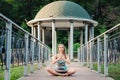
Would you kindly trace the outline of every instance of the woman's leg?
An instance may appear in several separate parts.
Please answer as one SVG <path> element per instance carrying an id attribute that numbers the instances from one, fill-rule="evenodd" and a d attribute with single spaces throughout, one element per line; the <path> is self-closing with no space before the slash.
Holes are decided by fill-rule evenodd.
<path id="1" fill-rule="evenodd" d="M 73 68 L 68 69 L 68 73 L 67 71 L 68 76 L 70 76 L 76 72 L 77 71 Z"/>
<path id="2" fill-rule="evenodd" d="M 57 72 L 49 67 L 46 68 L 49 73 L 55 76 L 67 76 L 69 74 L 64 73 L 66 74 L 62 74 Z"/>

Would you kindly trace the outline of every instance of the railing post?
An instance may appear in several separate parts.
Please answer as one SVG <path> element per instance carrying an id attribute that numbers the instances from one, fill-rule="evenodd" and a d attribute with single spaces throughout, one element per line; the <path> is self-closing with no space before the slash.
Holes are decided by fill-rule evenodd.
<path id="1" fill-rule="evenodd" d="M 29 41 L 28 43 L 29 39 L 28 37 L 30 36 L 27 34 L 25 34 L 25 59 L 24 72 L 24 76 L 27 76 L 28 74 L 28 45 Z"/>
<path id="2" fill-rule="evenodd" d="M 42 64 L 44 63 L 44 45 L 42 44 L 41 52 Z"/>
<path id="3" fill-rule="evenodd" d="M 80 65 L 80 57 L 81 59 L 80 55 L 81 57 L 80 53 L 81 54 L 80 52 L 80 48 L 78 48 L 78 62 Z"/>
<path id="4" fill-rule="evenodd" d="M 87 65 L 89 68 L 89 59 L 88 54 L 89 56 L 88 51 L 88 42 L 87 44 L 88 40 L 88 24 L 85 24 L 85 46 L 87 59 Z"/>
<path id="5" fill-rule="evenodd" d="M 48 48 L 46 46 L 46 53 L 47 55 L 46 58 L 48 62 L 48 56 L 49 56 L 48 52 Z"/>
<path id="6" fill-rule="evenodd" d="M 92 53 L 93 49 L 94 40 L 93 40 L 91 41 L 90 42 L 90 48 L 89 46 L 90 50 L 90 68 L 93 69 L 93 51 Z M 93 25 L 90 29 L 90 40 L 94 38 L 94 27 Z"/>
<path id="7" fill-rule="evenodd" d="M 97 38 L 97 50 L 98 56 L 97 54 L 98 66 L 98 73 L 101 73 L 101 68 L 100 55 L 100 44 L 101 46 L 100 42 L 100 38 Z"/>
<path id="8" fill-rule="evenodd" d="M 40 42 L 38 40 L 38 71 L 40 68 Z"/>
<path id="9" fill-rule="evenodd" d="M 82 65 L 82 59 L 83 61 L 82 56 L 83 52 L 82 48 L 83 44 L 83 30 L 81 30 L 80 35 L 80 46 L 81 44 L 80 49 L 80 56 L 81 54 L 80 58 L 81 58 L 80 64 Z"/>
<path id="10" fill-rule="evenodd" d="M 90 52 L 90 69 L 93 69 L 93 56 L 92 52 L 93 46 L 93 41 L 90 41 L 90 48 L 89 46 Z"/>
<path id="11" fill-rule="evenodd" d="M 49 56 L 48 57 L 49 62 L 50 60 L 50 55 L 51 57 L 50 50 L 49 48 L 48 52 Z"/>
<path id="12" fill-rule="evenodd" d="M 47 59 L 47 49 L 45 45 L 44 52 L 45 50 L 44 54 L 46 54 L 44 56 L 46 62 Z"/>
<path id="13" fill-rule="evenodd" d="M 82 44 L 80 48 L 81 50 L 80 49 L 81 56 L 81 65 L 83 65 L 83 46 Z"/>
<path id="14" fill-rule="evenodd" d="M 48 53 L 47 57 L 48 62 L 49 60 L 49 48 L 47 48 L 47 55 Z"/>
<path id="15" fill-rule="evenodd" d="M 108 76 L 108 41 L 107 38 L 108 40 L 108 35 L 106 34 L 104 34 L 104 75 L 107 76 Z"/>
<path id="16" fill-rule="evenodd" d="M 83 63 L 83 67 L 85 64 L 85 43 L 82 47 L 82 55 Z"/>
<path id="17" fill-rule="evenodd" d="M 10 73 L 11 59 L 11 43 L 12 29 L 12 23 L 8 22 L 6 22 L 7 34 L 7 35 L 6 39 L 7 37 L 6 42 L 6 56 L 7 54 L 6 59 L 6 67 L 5 71 L 4 80 L 10 80 Z"/>
<path id="18" fill-rule="evenodd" d="M 47 48 L 47 59 L 49 62 L 49 48 Z"/>
<path id="19" fill-rule="evenodd" d="M 34 60 L 34 42 L 35 42 L 34 38 L 31 38 L 31 48 L 32 58 L 30 71 L 32 74 L 34 70 L 34 64 L 33 66 Z"/>

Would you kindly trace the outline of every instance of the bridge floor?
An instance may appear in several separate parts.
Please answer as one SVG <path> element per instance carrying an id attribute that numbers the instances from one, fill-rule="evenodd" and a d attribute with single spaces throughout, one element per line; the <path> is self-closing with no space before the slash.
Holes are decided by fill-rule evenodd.
<path id="1" fill-rule="evenodd" d="M 110 78 L 102 76 L 104 75 L 98 74 L 98 73 L 94 71 L 89 69 L 90 68 L 80 66 L 77 62 L 72 62 L 70 65 L 70 67 L 72 67 L 76 68 L 76 73 L 74 75 L 70 76 L 60 77 L 62 76 L 53 76 L 48 73 L 44 67 L 40 70 L 35 71 L 34 73 L 30 74 L 26 77 L 23 77 L 18 80 L 113 80 Z"/>

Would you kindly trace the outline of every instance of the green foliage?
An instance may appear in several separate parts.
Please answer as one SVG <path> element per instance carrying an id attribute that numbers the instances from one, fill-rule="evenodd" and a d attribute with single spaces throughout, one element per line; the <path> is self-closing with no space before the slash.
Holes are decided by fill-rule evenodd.
<path id="1" fill-rule="evenodd" d="M 60 44 L 61 43 L 65 45 L 66 47 L 68 44 L 68 37 L 67 33 L 68 35 L 67 31 L 62 30 L 58 30 L 60 31 L 57 31 L 57 40 L 58 42 L 56 43 Z"/>
<path id="2" fill-rule="evenodd" d="M 80 44 L 79 43 L 75 43 L 74 46 L 74 51 L 78 51 L 77 50 L 80 46 Z"/>
<path id="3" fill-rule="evenodd" d="M 0 80 L 4 80 L 4 70 L 0 70 Z"/>
<path id="4" fill-rule="evenodd" d="M 21 66 L 17 67 L 11 68 L 11 74 L 10 72 L 11 76 L 11 80 L 16 80 L 22 76 L 23 76 L 24 68 L 23 66 Z M 4 70 L 0 70 L 0 80 L 4 80 Z"/>
<path id="5" fill-rule="evenodd" d="M 120 64 L 109 64 L 108 68 L 109 74 L 109 76 L 113 78 L 115 80 L 119 80 L 120 78 L 120 74 L 119 76 L 120 72 Z M 94 70 L 98 71 L 97 70 L 97 64 L 94 64 L 93 66 Z M 103 74 L 104 72 L 104 65 L 102 63 L 101 68 Z"/>
<path id="6" fill-rule="evenodd" d="M 23 77 L 24 67 L 22 66 L 18 67 L 16 67 L 11 69 L 11 80 L 15 80 L 21 77 L 22 75 Z"/>
<path id="7" fill-rule="evenodd" d="M 21 27 L 29 32 L 30 32 L 30 27 L 27 26 L 25 22 L 22 22 Z"/>
<path id="8" fill-rule="evenodd" d="M 16 80 L 24 75 L 24 66 L 17 66 L 19 67 L 15 67 L 11 68 L 11 73 L 10 71 L 11 77 L 11 79 L 9 80 Z M 4 80 L 4 70 L 0 70 L 0 80 Z M 37 64 L 34 64 L 34 71 L 37 70 Z M 30 73 L 30 65 L 28 65 L 28 73 Z"/>
<path id="9" fill-rule="evenodd" d="M 78 4 L 79 4 L 88 11 L 88 12 L 93 19 L 99 22 L 99 24 L 96 28 L 95 26 L 95 36 L 96 36 L 104 32 L 108 29 L 112 27 L 120 22 L 120 0 L 69 0 L 74 2 Z M 25 20 L 29 21 L 29 20 L 33 19 L 38 11 L 44 6 L 49 3 L 58 0 L 0 0 L 0 13 L 4 14 L 6 16 L 11 19 L 16 23 L 26 30 L 30 32 L 30 29 L 26 24 Z M 120 66 L 111 64 L 113 65 L 109 65 L 109 70 L 110 76 L 114 78 L 115 80 L 119 80 L 120 78 L 119 74 L 120 68 Z M 58 31 L 57 36 L 58 36 L 57 39 L 58 43 L 63 43 L 66 47 L 68 44 L 68 32 L 66 31 Z M 79 44 L 80 36 L 80 32 L 81 31 L 78 30 L 74 31 L 74 51 L 77 51 L 77 48 L 81 45 Z M 10 76 L 17 78 L 17 75 L 19 78 L 22 74 L 23 76 L 23 67 L 20 67 L 21 70 L 20 71 L 18 67 L 16 68 L 12 68 L 15 69 L 11 71 L 12 75 Z M 0 71 L 0 80 L 3 80 L 3 71 Z M 102 73 L 103 71 L 103 65 L 102 67 Z M 94 68 L 97 69 L 97 68 L 98 67 Z M 13 79 L 11 80 L 16 80 L 14 79 Z M 18 73 L 20 74 L 15 74 Z"/>
<path id="10" fill-rule="evenodd" d="M 115 80 L 119 80 L 120 78 L 120 74 L 119 76 L 120 72 L 120 64 L 110 64 L 109 67 L 109 71 L 110 77 L 114 78 Z"/>
<path id="11" fill-rule="evenodd" d="M 119 10 L 120 8 L 119 4 L 120 6 L 119 0 L 70 0 L 68 1 L 72 1 L 80 5 L 84 8 L 86 9 L 86 10 L 90 15 L 93 19 L 99 22 L 99 24 L 96 28 L 95 26 L 95 36 L 96 36 L 104 32 L 108 29 L 112 27 L 120 22 L 120 14 Z M 16 23 L 19 25 L 20 25 L 26 30 L 30 32 L 30 29 L 26 24 L 25 20 L 28 21 L 34 18 L 37 12 L 43 7 L 47 4 L 54 1 L 59 1 L 57 0 L 0 0 L 0 12 L 6 16 L 11 19 Z M 68 43 L 68 35 L 67 31 L 58 31 L 58 43 L 62 43 L 66 45 L 67 47 Z M 80 31 L 78 30 L 76 31 L 74 31 L 74 43 L 79 43 L 80 37 L 79 39 L 80 35 Z"/>
<path id="12" fill-rule="evenodd" d="M 100 33 L 100 34 L 106 31 L 106 25 L 99 25 L 100 28 L 98 29 Z"/>

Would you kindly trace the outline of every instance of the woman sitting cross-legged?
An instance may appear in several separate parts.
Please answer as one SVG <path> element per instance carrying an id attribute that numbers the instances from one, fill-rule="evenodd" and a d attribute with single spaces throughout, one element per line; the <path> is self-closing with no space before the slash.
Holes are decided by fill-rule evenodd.
<path id="1" fill-rule="evenodd" d="M 68 55 L 65 54 L 65 46 L 63 44 L 59 44 L 58 47 L 58 54 L 53 56 L 51 64 L 53 64 L 57 63 L 57 67 L 54 69 L 53 69 L 50 67 L 48 67 L 46 68 L 49 73 L 56 76 L 69 76 L 75 73 L 75 69 L 73 68 L 68 68 L 68 65 L 67 67 L 66 63 L 69 64 L 70 64 L 70 60 Z"/>

